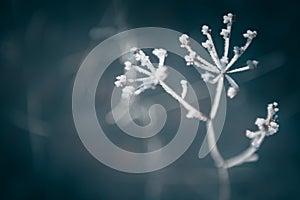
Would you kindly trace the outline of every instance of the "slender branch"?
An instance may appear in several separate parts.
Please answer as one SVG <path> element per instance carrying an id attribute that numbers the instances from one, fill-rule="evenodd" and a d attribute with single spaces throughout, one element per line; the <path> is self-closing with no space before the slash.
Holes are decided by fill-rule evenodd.
<path id="1" fill-rule="evenodd" d="M 225 69 L 226 72 L 238 59 L 241 55 L 242 54 L 239 54 L 235 53 L 233 57 L 227 65 Z"/>
<path id="2" fill-rule="evenodd" d="M 232 25 L 234 20 L 235 20 L 235 16 L 233 14 L 229 13 L 227 15 L 223 16 L 223 23 L 226 24 L 226 29 L 222 29 L 221 33 L 219 34 L 223 35 L 224 41 L 224 52 L 223 56 L 221 60 L 223 64 L 227 64 L 228 62 L 228 55 L 230 42 L 231 34 Z"/>
<path id="3" fill-rule="evenodd" d="M 134 67 L 136 71 L 137 71 L 143 74 L 150 76 L 152 76 L 151 72 L 147 71 L 149 70 L 144 69 L 139 66 L 135 65 Z"/>
<path id="4" fill-rule="evenodd" d="M 231 34 L 232 22 L 231 22 L 227 24 L 227 32 L 229 33 L 228 37 L 224 37 L 224 53 L 223 57 L 228 63 L 228 56 L 230 41 Z"/>
<path id="5" fill-rule="evenodd" d="M 252 39 L 247 39 L 246 43 L 243 47 L 239 48 L 240 47 L 235 47 L 236 50 L 235 51 L 234 49 L 235 53 L 233 57 L 227 65 L 225 71 L 226 71 L 240 58 L 250 45 L 252 41 Z"/>
<path id="6" fill-rule="evenodd" d="M 248 66 L 245 66 L 240 68 L 234 69 L 230 71 L 227 72 L 227 74 L 241 72 L 248 70 L 249 70 L 253 69 L 251 67 L 247 65 Z"/>
<path id="7" fill-rule="evenodd" d="M 146 66 L 150 69 L 151 73 L 155 73 L 155 68 L 152 63 L 147 56 L 147 59 Z"/>
<path id="8" fill-rule="evenodd" d="M 232 78 L 228 75 L 226 73 L 225 77 L 228 81 L 231 86 L 236 89 L 239 90 L 239 86 L 238 85 L 233 78 Z"/>
<path id="9" fill-rule="evenodd" d="M 194 117 L 198 118 L 201 121 L 207 121 L 208 119 L 208 117 L 206 116 L 198 110 L 192 106 L 187 102 L 180 96 L 167 85 L 164 81 L 160 80 L 159 83 L 165 91 L 178 101 L 180 104 L 190 112 L 193 113 Z"/>
<path id="10" fill-rule="evenodd" d="M 187 50 L 190 53 L 195 54 L 195 58 L 201 63 L 196 62 L 198 63 L 196 66 L 205 70 L 206 70 L 217 73 L 218 72 L 221 70 L 216 66 L 212 64 L 203 58 L 194 51 L 192 50 L 191 46 L 187 45 L 184 45 L 184 46 Z M 202 66 L 201 64 L 202 62 Z"/>
<path id="11" fill-rule="evenodd" d="M 151 75 L 150 77 L 147 77 L 135 79 L 128 79 L 128 81 L 132 83 L 137 82 L 142 82 L 152 79 Z"/>
<path id="12" fill-rule="evenodd" d="M 251 158 L 254 155 L 257 150 L 258 149 L 252 146 L 248 147 L 248 148 L 238 155 L 231 158 L 225 161 L 225 167 L 228 168 L 229 168 L 240 165 L 248 161 L 250 157 Z"/>
<path id="13" fill-rule="evenodd" d="M 224 164 L 224 160 L 220 153 L 216 144 L 215 133 L 213 126 L 213 122 L 212 120 L 208 120 L 206 124 L 207 130 L 207 135 L 208 145 L 210 150 L 210 154 L 216 166 L 217 167 L 219 168 L 223 166 Z"/>
<path id="14" fill-rule="evenodd" d="M 209 67 L 206 65 L 200 62 L 194 61 L 194 66 L 198 67 L 202 69 L 210 72 L 217 73 L 220 71 L 218 70 L 216 70 L 210 67 Z M 197 56 L 196 57 L 197 59 Z"/>
<path id="15" fill-rule="evenodd" d="M 222 64 L 221 66 L 220 60 L 217 53 L 214 43 L 212 39 L 212 37 L 210 33 L 208 32 L 206 35 L 212 46 L 213 47 L 209 50 L 207 51 L 210 53 L 211 57 L 214 61 L 218 68 L 219 69 L 221 70 L 222 68 Z"/>
<path id="16" fill-rule="evenodd" d="M 213 102 L 210 114 L 210 118 L 213 119 L 214 119 L 219 106 L 221 96 L 223 87 L 224 87 L 224 77 L 222 76 L 220 76 L 217 84 L 216 92 Z"/>

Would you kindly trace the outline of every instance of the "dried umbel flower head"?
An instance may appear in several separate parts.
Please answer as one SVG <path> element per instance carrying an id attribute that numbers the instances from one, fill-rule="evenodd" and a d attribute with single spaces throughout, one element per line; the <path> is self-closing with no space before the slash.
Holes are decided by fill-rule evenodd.
<path id="1" fill-rule="evenodd" d="M 124 87 L 122 90 L 122 98 L 130 98 L 131 96 L 138 95 L 142 92 L 148 89 L 153 88 L 157 85 L 160 80 L 164 80 L 167 76 L 167 68 L 164 64 L 164 60 L 167 55 L 167 51 L 163 49 L 154 49 L 152 53 L 159 59 L 159 63 L 157 67 L 154 66 L 144 52 L 140 49 L 136 48 L 132 48 L 129 54 L 133 58 L 129 58 L 134 62 L 128 61 L 124 61 L 124 68 L 126 72 L 133 70 L 145 76 L 141 78 L 127 78 L 126 73 L 122 75 L 116 77 L 115 85 L 118 87 Z"/>
<path id="2" fill-rule="evenodd" d="M 238 84 L 228 75 L 233 73 L 240 72 L 255 68 L 257 66 L 258 62 L 254 60 L 252 61 L 247 61 L 247 65 L 236 69 L 230 70 L 233 65 L 238 59 L 245 51 L 256 36 L 258 32 L 254 31 L 248 30 L 243 35 L 247 40 L 244 46 L 240 47 L 235 46 L 233 49 L 234 55 L 230 60 L 228 55 L 231 32 L 232 25 L 235 20 L 235 16 L 230 13 L 223 17 L 223 21 L 226 25 L 226 29 L 222 29 L 220 33 L 224 40 L 224 53 L 222 58 L 219 57 L 216 50 L 211 34 L 211 30 L 208 25 L 203 25 L 201 32 L 207 37 L 206 41 L 201 44 L 207 50 L 215 64 L 211 64 L 195 52 L 190 45 L 189 38 L 185 33 L 179 39 L 182 48 L 184 48 L 188 51 L 188 55 L 185 56 L 185 58 L 187 65 L 193 65 L 202 69 L 205 71 L 202 77 L 204 81 L 214 84 L 220 81 L 224 81 L 223 76 L 229 82 L 230 86 L 227 91 L 227 96 L 231 98 L 235 97 L 239 89 Z"/>
<path id="3" fill-rule="evenodd" d="M 252 131 L 247 130 L 246 132 L 246 136 L 251 139 L 252 139 L 251 145 L 256 148 L 260 148 L 259 147 L 263 141 L 266 136 L 270 136 L 276 133 L 279 129 L 279 123 L 278 125 L 277 120 L 278 116 L 277 113 L 279 110 L 277 101 L 273 103 L 268 105 L 267 110 L 267 117 L 265 118 L 257 118 L 255 122 L 255 126 L 256 124 L 258 128 L 258 130 L 254 132 Z"/>

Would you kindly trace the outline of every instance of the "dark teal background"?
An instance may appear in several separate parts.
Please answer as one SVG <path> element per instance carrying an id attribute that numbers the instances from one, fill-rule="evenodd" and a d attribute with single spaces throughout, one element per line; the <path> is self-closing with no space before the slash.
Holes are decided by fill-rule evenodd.
<path id="1" fill-rule="evenodd" d="M 256 71 L 246 72 L 240 76 L 232 75 L 240 84 L 241 91 L 236 98 L 228 102 L 228 115 L 223 133 L 219 142 L 220 149 L 225 158 L 231 156 L 247 147 L 248 141 L 244 135 L 246 128 L 255 129 L 254 122 L 256 117 L 265 115 L 267 102 L 278 101 L 280 108 L 279 118 L 280 126 L 279 133 L 266 140 L 259 151 L 260 158 L 258 162 L 243 165 L 230 170 L 232 199 L 267 200 L 295 199 L 299 196 L 300 160 L 300 135 L 299 50 L 299 7 L 296 1 L 262 1 L 254 0 L 236 1 L 232 0 L 222 1 L 89 1 L 31 1 L 13 0 L 0 2 L 0 75 L 1 85 L 0 174 L 0 199 L 6 200 L 17 199 L 73 199 L 87 200 L 134 199 L 186 200 L 203 199 L 217 199 L 218 191 L 218 179 L 212 160 L 208 157 L 199 161 L 197 155 L 204 127 L 201 123 L 198 139 L 180 159 L 165 169 L 149 174 L 126 174 L 108 168 L 93 158 L 83 146 L 76 132 L 72 118 L 71 103 L 72 86 L 78 67 L 89 51 L 103 40 L 118 32 L 132 28 L 153 26 L 169 28 L 188 34 L 200 42 L 205 39 L 200 32 L 201 25 L 207 24 L 212 28 L 218 49 L 222 48 L 222 38 L 217 35 L 223 26 L 221 17 L 229 11 L 237 15 L 237 21 L 234 25 L 232 42 L 237 45 L 242 45 L 244 41 L 241 35 L 248 28 L 258 30 L 258 36 L 238 63 L 242 65 L 248 59 L 256 59 L 262 62 Z M 104 113 L 109 111 L 109 94 L 113 86 L 114 76 L 122 72 L 122 66 L 116 61 L 102 81 L 108 87 L 100 89 L 96 98 L 100 101 L 98 107 Z M 96 27 L 110 27 L 109 31 L 101 36 L 93 34 Z M 193 69 L 189 67 L 191 80 L 196 80 Z M 121 135 L 116 128 L 107 126 L 115 131 L 114 136 Z M 167 129 L 171 134 L 174 127 Z M 130 147 L 133 143 L 124 143 Z M 185 64 L 181 59 L 178 63 Z M 204 104 L 210 102 L 203 100 Z"/>

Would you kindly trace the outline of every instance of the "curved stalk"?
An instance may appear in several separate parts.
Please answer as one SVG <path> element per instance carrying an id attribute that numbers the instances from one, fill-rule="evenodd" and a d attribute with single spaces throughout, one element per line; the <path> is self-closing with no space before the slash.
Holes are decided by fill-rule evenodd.
<path id="1" fill-rule="evenodd" d="M 226 168 L 230 168 L 236 166 L 237 166 L 248 161 L 250 157 L 251 158 L 254 155 L 257 150 L 258 149 L 252 146 L 251 146 L 249 147 L 241 153 L 225 161 L 225 166 Z"/>

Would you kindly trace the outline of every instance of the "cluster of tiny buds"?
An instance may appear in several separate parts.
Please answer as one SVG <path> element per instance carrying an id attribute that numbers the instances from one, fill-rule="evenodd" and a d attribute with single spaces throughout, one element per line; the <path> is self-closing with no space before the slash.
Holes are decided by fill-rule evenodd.
<path id="1" fill-rule="evenodd" d="M 154 89 L 159 82 L 164 80 L 167 76 L 167 68 L 164 64 L 165 57 L 167 56 L 167 51 L 163 49 L 154 49 L 152 53 L 159 59 L 159 63 L 157 67 L 154 66 L 149 59 L 149 56 L 146 56 L 144 52 L 140 49 L 136 48 L 132 48 L 129 53 L 129 57 L 130 61 L 125 61 L 124 64 L 125 74 L 116 77 L 115 83 L 116 87 L 123 87 L 122 92 L 122 98 L 128 99 L 132 96 L 137 95 L 150 88 Z M 132 71 L 137 72 L 145 76 L 141 78 L 136 78 L 136 76 L 132 77 Z"/>
<path id="2" fill-rule="evenodd" d="M 244 37 L 251 40 L 257 36 L 257 32 L 255 31 L 247 30 L 247 32 L 243 34 Z"/>
<path id="3" fill-rule="evenodd" d="M 236 18 L 236 16 L 231 13 L 227 13 L 229 14 L 223 16 L 223 22 L 224 24 L 228 24 L 234 22 Z"/>
<path id="4" fill-rule="evenodd" d="M 211 33 L 211 29 L 206 25 L 203 25 L 202 28 L 202 33 L 205 35 L 207 35 Z"/>
<path id="5" fill-rule="evenodd" d="M 273 103 L 268 105 L 267 110 L 267 117 L 265 118 L 257 118 L 255 122 L 255 124 L 258 128 L 258 130 L 253 132 L 253 131 L 246 130 L 246 136 L 251 139 L 252 139 L 251 145 L 256 148 L 260 148 L 259 147 L 263 141 L 266 136 L 270 136 L 276 133 L 279 129 L 279 125 L 277 121 L 278 116 L 277 113 L 279 110 L 277 101 Z"/>
<path id="6" fill-rule="evenodd" d="M 127 77 L 125 75 L 121 75 L 116 77 L 117 81 L 115 81 L 115 85 L 118 87 L 123 87 L 127 82 Z"/>
<path id="7" fill-rule="evenodd" d="M 189 45 L 190 44 L 190 40 L 188 35 L 186 34 L 184 34 L 180 36 L 179 39 L 179 40 L 181 44 L 180 46 L 183 48 Z"/>

